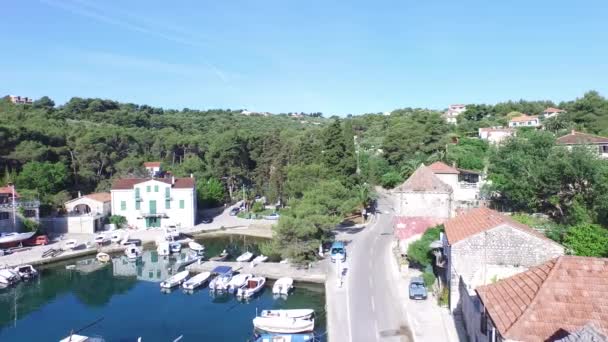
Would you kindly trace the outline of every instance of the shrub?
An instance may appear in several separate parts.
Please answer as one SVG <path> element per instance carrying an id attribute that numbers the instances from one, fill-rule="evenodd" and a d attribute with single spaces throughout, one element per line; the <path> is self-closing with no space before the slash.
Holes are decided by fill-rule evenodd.
<path id="1" fill-rule="evenodd" d="M 259 202 L 254 202 L 254 203 L 252 206 L 251 211 L 255 213 L 260 213 L 264 211 L 265 207 L 263 203 Z"/>
<path id="2" fill-rule="evenodd" d="M 567 231 L 564 237 L 564 244 L 573 251 L 575 255 L 595 257 L 604 257 L 608 256 L 608 230 L 598 225 L 592 224 L 582 224 L 572 227 Z"/>
<path id="3" fill-rule="evenodd" d="M 112 215 L 111 217 L 110 215 L 109 221 L 110 223 L 115 225 L 118 228 L 120 228 L 126 225 L 127 221 L 125 217 L 124 216 L 116 215 Z"/>
<path id="4" fill-rule="evenodd" d="M 37 232 L 40 227 L 39 223 L 33 220 L 27 218 L 22 221 L 25 231 L 30 232 Z"/>
<path id="5" fill-rule="evenodd" d="M 416 241 L 409 245 L 407 253 L 408 255 L 408 259 L 423 269 L 428 266 L 432 264 L 433 260 L 430 247 L 431 242 L 438 240 L 441 232 L 443 230 L 443 226 L 436 226 L 438 227 L 431 228 L 426 231 L 420 239 Z"/>
<path id="6" fill-rule="evenodd" d="M 447 287 L 443 287 L 440 295 L 438 300 L 438 304 L 443 307 L 447 307 L 449 302 L 449 291 Z"/>
<path id="7" fill-rule="evenodd" d="M 424 272 L 422 275 L 422 277 L 427 288 L 428 289 L 430 289 L 433 285 L 435 283 L 436 279 L 435 275 L 431 272 Z"/>

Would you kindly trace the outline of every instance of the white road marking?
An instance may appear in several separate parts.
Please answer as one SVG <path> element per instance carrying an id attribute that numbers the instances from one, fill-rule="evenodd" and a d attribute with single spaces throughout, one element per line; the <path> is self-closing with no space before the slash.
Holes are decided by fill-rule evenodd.
<path id="1" fill-rule="evenodd" d="M 371 304 L 372 312 L 375 313 L 375 301 L 373 295 L 369 298 L 371 299 Z"/>
<path id="2" fill-rule="evenodd" d="M 369 282 L 370 288 L 374 289 L 373 288 L 373 279 L 371 275 L 369 278 Z"/>
<path id="3" fill-rule="evenodd" d="M 379 339 L 380 334 L 379 333 L 378 323 L 376 319 L 374 321 L 374 327 L 377 340 L 378 339 Z"/>

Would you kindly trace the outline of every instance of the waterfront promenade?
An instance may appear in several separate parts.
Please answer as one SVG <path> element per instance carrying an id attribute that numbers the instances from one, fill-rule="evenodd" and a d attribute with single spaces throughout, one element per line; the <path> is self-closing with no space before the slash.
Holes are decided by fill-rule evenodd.
<path id="1" fill-rule="evenodd" d="M 230 266 L 232 269 L 241 273 L 249 273 L 258 276 L 262 276 L 271 279 L 277 279 L 283 277 L 288 277 L 292 278 L 296 281 L 316 283 L 325 283 L 326 279 L 325 268 L 318 263 L 309 268 L 297 268 L 292 265 L 272 262 L 259 263 L 252 267 L 251 262 L 226 262 L 204 261 L 200 264 L 192 264 L 186 268 L 193 273 L 200 273 L 206 271 L 211 271 L 218 266 Z"/>

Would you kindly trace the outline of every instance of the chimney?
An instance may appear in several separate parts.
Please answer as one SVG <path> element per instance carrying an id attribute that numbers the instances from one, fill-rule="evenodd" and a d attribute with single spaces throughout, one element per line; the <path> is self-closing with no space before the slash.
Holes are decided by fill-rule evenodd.
<path id="1" fill-rule="evenodd" d="M 173 175 L 171 178 L 171 184 L 174 185 L 175 183 L 175 178 Z"/>
<path id="2" fill-rule="evenodd" d="M 78 191 L 78 198 L 81 198 L 82 197 L 81 192 L 82 191 Z"/>
<path id="3" fill-rule="evenodd" d="M 456 168 L 457 166 L 456 167 L 456 163 L 454 160 L 452 163 L 452 167 Z"/>
<path id="4" fill-rule="evenodd" d="M 571 131 L 571 134 L 575 134 L 576 132 L 573 128 Z"/>
<path id="5" fill-rule="evenodd" d="M 191 173 L 190 176 L 190 178 L 194 178 L 193 175 L 193 173 Z"/>

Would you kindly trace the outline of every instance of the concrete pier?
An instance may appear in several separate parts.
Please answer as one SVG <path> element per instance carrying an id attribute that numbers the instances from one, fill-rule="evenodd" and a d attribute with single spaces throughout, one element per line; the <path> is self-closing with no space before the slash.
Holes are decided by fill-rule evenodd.
<path id="1" fill-rule="evenodd" d="M 250 262 L 226 262 L 204 261 L 200 264 L 193 264 L 187 267 L 188 270 L 195 273 L 199 273 L 207 271 L 211 271 L 218 266 L 229 266 L 241 273 L 250 273 L 258 276 L 262 276 L 271 279 L 278 279 L 282 277 L 290 277 L 296 281 L 316 283 L 325 283 L 326 277 L 323 267 L 318 265 L 308 269 L 298 269 L 288 264 L 267 262 L 256 264 L 253 268 Z"/>

